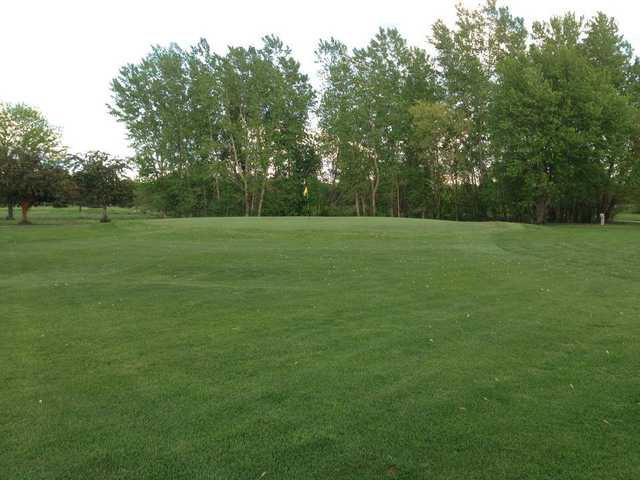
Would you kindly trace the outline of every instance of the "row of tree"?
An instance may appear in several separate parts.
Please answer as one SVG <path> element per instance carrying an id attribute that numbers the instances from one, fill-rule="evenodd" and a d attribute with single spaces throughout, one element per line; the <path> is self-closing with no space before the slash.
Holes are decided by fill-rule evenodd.
<path id="1" fill-rule="evenodd" d="M 133 201 L 134 183 L 126 175 L 127 164 L 122 160 L 113 157 L 103 152 L 95 151 L 80 155 L 68 155 L 61 144 L 59 133 L 38 110 L 22 104 L 15 105 L 0 103 L 0 197 L 8 207 L 7 220 L 14 220 L 14 206 L 19 205 L 21 209 L 21 223 L 28 224 L 28 212 L 32 206 L 48 201 L 55 205 L 72 204 L 103 208 L 101 222 L 108 222 L 107 207 L 113 205 L 131 205 Z"/>
<path id="2" fill-rule="evenodd" d="M 529 33 L 523 21 L 490 0 L 476 11 L 457 6 L 457 22 L 452 29 L 439 20 L 433 27 L 431 42 L 436 56 L 409 45 L 395 29 L 381 29 L 366 47 L 351 49 L 336 39 L 321 42 L 317 52 L 323 86 L 316 93 L 287 48 L 276 37 L 266 37 L 261 48 L 230 48 L 225 56 L 212 52 L 204 39 L 190 50 L 157 47 L 138 64 L 125 66 L 113 83 L 113 114 L 126 125 L 134 148 L 146 201 L 172 214 L 301 214 L 307 206 L 301 195 L 304 185 L 310 186 L 312 211 L 322 214 L 390 215 L 464 219 L 497 218 L 526 221 L 593 221 L 601 211 L 609 217 L 638 191 L 639 148 L 640 64 L 612 19 L 601 13 L 587 21 L 570 14 L 535 23 Z"/>
<path id="3" fill-rule="evenodd" d="M 351 48 L 335 39 L 320 42 L 317 52 L 321 86 L 316 92 L 290 51 L 276 36 L 264 37 L 262 47 L 232 47 L 223 55 L 213 52 L 205 40 L 186 50 L 174 45 L 154 48 L 140 63 L 125 65 L 112 83 L 113 100 L 109 111 L 126 126 L 135 155 L 129 162 L 138 173 L 136 200 L 142 206 L 170 215 L 384 215 L 463 219 L 503 219 L 521 221 L 591 222 L 603 211 L 610 218 L 621 204 L 637 200 L 640 189 L 640 64 L 612 18 L 600 13 L 587 21 L 570 14 L 535 23 L 528 32 L 523 21 L 490 0 L 476 10 L 457 6 L 457 20 L 453 28 L 438 20 L 433 26 L 430 41 L 435 55 L 409 45 L 396 29 L 381 29 L 364 48 Z M 45 196 L 46 177 L 76 170 L 46 161 L 56 155 L 47 137 L 53 134 L 44 128 L 43 139 L 0 154 L 0 164 L 15 166 L 2 169 L 2 194 L 10 206 L 25 200 L 14 192 L 24 181 L 30 184 L 32 198 Z M 10 168 L 26 163 L 38 175 L 17 177 Z M 25 107 L 13 106 L 14 114 L 20 116 Z M 123 165 L 117 162 L 118 177 L 122 179 Z M 99 164 L 108 165 L 108 156 Z"/>
<path id="4" fill-rule="evenodd" d="M 207 214 L 213 201 L 217 213 L 259 215 L 264 214 L 267 189 L 287 189 L 294 184 L 298 198 L 305 180 L 317 176 L 321 163 L 309 127 L 309 117 L 313 107 L 314 92 L 288 48 L 276 37 L 266 37 L 262 48 L 230 48 L 225 57 L 212 52 L 204 40 L 186 52 L 175 45 L 165 48 L 156 47 L 140 64 L 125 66 L 113 82 L 114 104 L 110 111 L 126 125 L 136 155 L 135 159 L 146 196 L 159 210 L 176 214 Z"/>

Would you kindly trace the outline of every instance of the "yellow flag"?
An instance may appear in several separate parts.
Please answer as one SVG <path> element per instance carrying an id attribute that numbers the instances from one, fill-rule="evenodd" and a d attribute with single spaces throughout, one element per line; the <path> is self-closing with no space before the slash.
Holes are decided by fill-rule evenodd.
<path id="1" fill-rule="evenodd" d="M 305 185 L 303 193 L 304 198 L 307 198 L 309 194 L 308 188 L 307 185 Z"/>

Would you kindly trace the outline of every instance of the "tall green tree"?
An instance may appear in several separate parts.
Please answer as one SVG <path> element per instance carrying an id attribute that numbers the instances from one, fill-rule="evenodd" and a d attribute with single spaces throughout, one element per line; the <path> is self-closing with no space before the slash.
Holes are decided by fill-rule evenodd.
<path id="1" fill-rule="evenodd" d="M 326 41 L 321 41 L 316 52 L 321 69 L 320 73 L 323 86 L 320 100 L 317 111 L 319 128 L 321 132 L 319 139 L 322 154 L 329 163 L 329 170 L 334 188 L 339 184 L 342 190 L 354 199 L 356 215 L 366 214 L 365 197 L 369 183 L 368 174 L 369 170 L 368 163 L 360 151 L 360 131 L 356 128 L 358 111 L 358 95 L 354 87 L 357 73 L 348 48 L 344 43 L 332 38 Z"/>
<path id="2" fill-rule="evenodd" d="M 126 175 L 128 166 L 126 161 L 112 156 L 107 153 L 99 151 L 91 151 L 81 155 L 74 155 L 73 162 L 75 171 L 73 177 L 77 187 L 79 204 L 102 209 L 101 223 L 108 223 L 109 219 L 107 210 L 109 206 L 125 206 L 130 204 L 133 196 L 132 185 Z"/>
<path id="3" fill-rule="evenodd" d="M 334 39 L 321 42 L 318 53 L 323 75 L 323 90 L 319 110 L 320 124 L 326 133 L 325 138 L 337 166 L 336 170 L 342 174 L 352 188 L 357 213 L 367 211 L 363 202 L 365 194 L 369 197 L 368 206 L 370 214 L 376 215 L 378 211 L 378 200 L 381 184 L 386 183 L 390 199 L 389 210 L 391 214 L 401 215 L 401 187 L 405 179 L 407 151 L 411 128 L 410 105 L 419 100 L 433 100 L 436 91 L 435 76 L 429 59 L 422 50 L 410 47 L 396 29 L 381 29 L 365 48 L 356 48 L 350 53 L 345 45 Z"/>
<path id="4" fill-rule="evenodd" d="M 550 219 L 557 221 L 593 221 L 601 211 L 609 217 L 613 214 L 635 163 L 632 147 L 635 130 L 635 110 L 622 90 L 622 77 L 613 74 L 616 70 L 624 75 L 625 65 L 620 65 L 615 69 L 598 61 L 593 53 L 593 39 L 589 40 L 595 22 L 589 23 L 586 30 L 582 19 L 569 14 L 562 17 L 554 17 L 548 22 L 534 24 L 534 43 L 528 54 L 504 59 L 498 67 L 498 83 L 493 108 L 493 140 L 497 159 L 495 173 L 508 191 L 512 206 L 519 206 L 540 224 Z M 596 21 L 611 25 L 598 17 Z"/>
<path id="5" fill-rule="evenodd" d="M 114 99 L 110 112 L 127 126 L 140 173 L 148 181 L 170 175 L 185 184 L 181 187 L 187 192 L 195 177 L 207 177 L 215 188 L 216 201 L 221 201 L 221 181 L 233 182 L 240 189 L 244 215 L 261 215 L 269 179 L 295 170 L 293 163 L 303 158 L 309 144 L 307 126 L 314 95 L 307 76 L 301 73 L 299 63 L 293 59 L 290 49 L 277 36 L 264 37 L 262 48 L 231 47 L 225 56 L 212 52 L 206 41 L 202 40 L 187 52 L 174 45 L 166 49 L 157 47 L 139 64 L 125 66 L 112 84 Z"/>
<path id="6" fill-rule="evenodd" d="M 459 198 L 460 178 L 464 173 L 462 161 L 462 144 L 467 128 L 467 122 L 461 114 L 444 102 L 418 102 L 410 109 L 415 130 L 414 140 L 415 146 L 423 173 L 424 191 L 422 199 L 422 213 L 428 212 L 434 218 L 442 218 L 448 190 L 452 201 L 456 219 L 460 218 Z"/>
<path id="7" fill-rule="evenodd" d="M 193 158 L 193 143 L 191 134 L 193 130 L 190 96 L 190 86 L 185 52 L 173 43 L 167 48 L 154 46 L 150 54 L 137 64 L 128 64 L 120 69 L 119 76 L 112 81 L 113 101 L 109 108 L 112 115 L 125 124 L 130 142 L 136 153 L 135 159 L 140 175 L 144 177 L 157 178 L 169 173 L 186 169 Z"/>
<path id="8" fill-rule="evenodd" d="M 291 57 L 291 51 L 276 37 L 265 37 L 262 49 L 248 48 L 231 48 L 226 56 L 219 60 L 220 70 L 216 72 L 220 87 L 219 96 L 221 100 L 220 138 L 228 171 L 243 191 L 244 215 L 261 215 L 268 178 L 275 173 L 290 171 L 291 163 L 295 159 L 307 137 L 308 115 L 314 99 L 314 94 L 306 75 L 301 73 L 299 63 Z"/>
<path id="9" fill-rule="evenodd" d="M 8 207 L 7 219 L 14 219 L 13 208 L 16 204 L 20 204 L 22 209 L 22 223 L 28 223 L 27 214 L 31 206 L 52 196 L 61 172 L 56 166 L 62 157 L 63 150 L 58 130 L 50 125 L 46 118 L 36 109 L 24 104 L 14 104 L 0 103 L 0 192 Z"/>
<path id="10" fill-rule="evenodd" d="M 559 162 L 564 161 L 561 152 L 562 147 L 556 148 L 552 139 L 557 135 L 557 129 L 562 127 L 558 112 L 559 98 L 545 78 L 539 67 L 528 59 L 519 59 L 510 58 L 504 60 L 499 67 L 499 84 L 493 107 L 493 119 L 492 126 L 494 147 L 497 153 L 497 161 L 494 167 L 494 173 L 501 183 L 501 187 L 510 193 L 511 207 L 509 213 L 517 219 L 534 211 L 536 221 L 542 224 L 545 220 L 548 205 L 555 193 L 555 175 Z"/>
<path id="11" fill-rule="evenodd" d="M 455 28 L 450 28 L 442 21 L 437 21 L 432 28 L 431 42 L 435 49 L 440 81 L 444 89 L 446 102 L 464 117 L 469 127 L 462 144 L 464 167 L 464 182 L 470 186 L 477 192 L 477 187 L 485 181 L 491 158 L 491 143 L 489 137 L 489 115 L 494 81 L 496 76 L 496 66 L 501 59 L 517 56 L 526 50 L 527 32 L 522 18 L 514 17 L 506 7 L 498 8 L 495 0 L 489 0 L 478 9 L 469 9 L 458 3 L 456 9 L 457 17 Z M 480 197 L 478 192 L 473 199 L 475 217 L 480 215 Z"/>
<path id="12" fill-rule="evenodd" d="M 396 29 L 381 29 L 363 48 L 351 48 L 336 39 L 321 41 L 317 53 L 321 71 L 321 87 L 316 105 L 314 91 L 288 48 L 276 36 L 265 37 L 260 46 L 232 47 L 223 53 L 214 53 L 204 39 L 189 49 L 156 47 L 139 63 L 125 66 L 113 83 L 112 113 L 128 127 L 146 203 L 176 215 L 239 214 L 298 214 L 311 210 L 301 194 L 309 186 L 318 211 L 363 215 L 390 214 L 464 219 L 503 218 L 533 221 L 591 221 L 600 211 L 609 216 L 635 191 L 640 191 L 639 153 L 640 64 L 612 18 L 600 13 L 587 21 L 570 14 L 535 23 L 529 35 L 522 20 L 490 0 L 473 10 L 458 5 L 455 26 L 436 21 L 432 31 L 433 60 L 423 49 L 409 46 Z M 311 111 L 317 118 L 317 129 L 310 126 Z"/>

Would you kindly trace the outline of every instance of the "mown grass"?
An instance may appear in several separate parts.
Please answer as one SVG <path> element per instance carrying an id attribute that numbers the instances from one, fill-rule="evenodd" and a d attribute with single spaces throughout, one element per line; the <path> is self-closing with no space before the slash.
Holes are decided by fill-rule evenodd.
<path id="1" fill-rule="evenodd" d="M 62 207 L 40 206 L 29 210 L 28 217 L 29 221 L 34 224 L 43 225 L 77 224 L 98 221 L 102 214 L 102 209 L 96 208 L 84 207 L 80 208 L 76 206 Z M 113 220 L 137 220 L 156 217 L 157 215 L 140 211 L 132 208 L 110 207 L 108 210 L 108 217 Z M 15 219 L 11 221 L 4 220 L 5 216 L 5 210 L 3 209 L 0 219 L 0 227 L 4 226 L 17 224 L 20 219 L 20 209 L 16 208 L 14 213 Z"/>
<path id="2" fill-rule="evenodd" d="M 624 212 L 617 214 L 615 218 L 615 221 L 622 222 L 640 222 L 640 213 L 634 212 Z"/>
<path id="3" fill-rule="evenodd" d="M 461 223 L 380 218 L 236 218 L 95 222 L 56 226 L 0 227 L 0 479 L 90 478 L 95 479 L 499 479 L 640 479 L 640 391 L 638 387 L 640 263 L 640 227 L 634 225 L 541 227 L 500 223 Z"/>

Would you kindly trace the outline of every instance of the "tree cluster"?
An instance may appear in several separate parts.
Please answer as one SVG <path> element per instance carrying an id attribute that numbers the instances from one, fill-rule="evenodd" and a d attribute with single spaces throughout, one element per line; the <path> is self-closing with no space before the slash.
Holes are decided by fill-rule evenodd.
<path id="1" fill-rule="evenodd" d="M 13 105 L 0 103 L 0 193 L 8 208 L 7 220 L 12 220 L 14 216 L 14 207 L 18 204 L 21 208 L 21 223 L 28 224 L 28 211 L 33 205 L 54 199 L 65 176 L 65 171 L 56 160 L 61 153 L 58 133 L 37 110 L 21 104 Z"/>
<path id="2" fill-rule="evenodd" d="M 212 52 L 204 39 L 186 52 L 174 44 L 167 48 L 156 47 L 140 64 L 125 66 L 112 84 L 114 99 L 111 112 L 127 126 L 141 180 L 141 197 L 161 212 L 178 215 L 239 214 L 260 216 L 264 213 L 267 189 L 279 191 L 282 204 L 294 209 L 296 193 L 299 198 L 303 182 L 317 174 L 320 162 L 307 127 L 315 95 L 307 77 L 301 73 L 299 64 L 292 58 L 290 50 L 276 37 L 266 37 L 261 48 L 230 48 L 225 57 Z"/>
<path id="3" fill-rule="evenodd" d="M 107 207 L 114 205 L 131 205 L 133 201 L 134 184 L 126 175 L 127 163 L 102 152 L 90 152 L 80 155 L 67 155 L 61 144 L 59 133 L 38 110 L 23 104 L 10 104 L 0 103 L 0 201 L 7 206 L 7 220 L 14 220 L 14 206 L 19 205 L 21 209 L 21 224 L 29 224 L 28 212 L 32 206 L 45 203 L 61 206 L 69 203 L 103 208 L 102 222 L 108 222 Z"/>
<path id="4" fill-rule="evenodd" d="M 20 205 L 25 223 L 30 206 L 43 202 L 68 203 L 102 207 L 107 222 L 106 206 L 133 203 L 134 184 L 127 176 L 129 166 L 137 173 L 135 200 L 140 206 L 174 216 L 237 215 L 383 215 L 453 219 L 497 219 L 538 222 L 593 222 L 601 212 L 611 218 L 624 203 L 638 203 L 640 188 L 640 63 L 612 18 L 600 13 L 588 20 L 569 14 L 534 23 L 528 32 L 524 21 L 490 0 L 476 10 L 457 6 L 457 21 L 452 27 L 438 20 L 431 31 L 432 57 L 423 49 L 409 45 L 396 29 L 381 29 L 363 48 L 350 48 L 335 38 L 321 41 L 316 52 L 321 84 L 316 91 L 287 46 L 276 36 L 265 37 L 260 47 L 230 47 L 224 55 L 212 51 L 204 39 L 189 49 L 156 47 L 138 63 L 124 66 L 111 84 L 113 97 L 109 112 L 125 125 L 135 155 L 130 164 L 101 152 L 70 156 L 63 151 L 58 133 L 38 111 L 24 105 L 0 104 L 0 197 L 12 218 L 14 205 Z"/>
<path id="5" fill-rule="evenodd" d="M 353 199 L 355 214 L 374 213 L 381 199 L 388 214 L 458 219 L 496 218 L 523 221 L 591 222 L 602 212 L 611 218 L 617 206 L 637 196 L 638 164 L 638 62 L 612 19 L 601 13 L 587 22 L 570 14 L 533 24 L 532 33 L 527 32 L 523 19 L 513 17 L 507 8 L 499 8 L 493 1 L 474 11 L 457 6 L 457 22 L 453 29 L 438 20 L 430 38 L 436 54 L 432 60 L 419 50 L 408 48 L 395 30 L 381 30 L 365 49 L 350 50 L 335 40 L 320 43 L 324 82 L 318 111 L 323 147 L 327 148 L 338 192 Z"/>
<path id="6" fill-rule="evenodd" d="M 212 52 L 204 39 L 190 49 L 156 47 L 139 64 L 124 66 L 112 84 L 113 96 L 112 114 L 127 126 L 142 182 L 139 200 L 170 215 L 294 215 L 309 212 L 332 215 L 384 215 L 463 219 L 503 219 L 525 221 L 590 222 L 602 211 L 610 218 L 618 206 L 637 197 L 639 171 L 638 110 L 640 106 L 640 64 L 612 19 L 601 13 L 587 21 L 570 14 L 535 23 L 529 33 L 524 22 L 491 0 L 476 10 L 457 6 L 457 21 L 453 28 L 438 20 L 432 29 L 433 58 L 420 48 L 409 46 L 396 29 L 381 29 L 365 48 L 350 48 L 335 39 L 320 42 L 317 52 L 321 86 L 316 93 L 285 45 L 276 37 L 266 37 L 261 48 L 230 48 L 224 56 Z M 310 197 L 301 195 L 307 185 Z"/>

